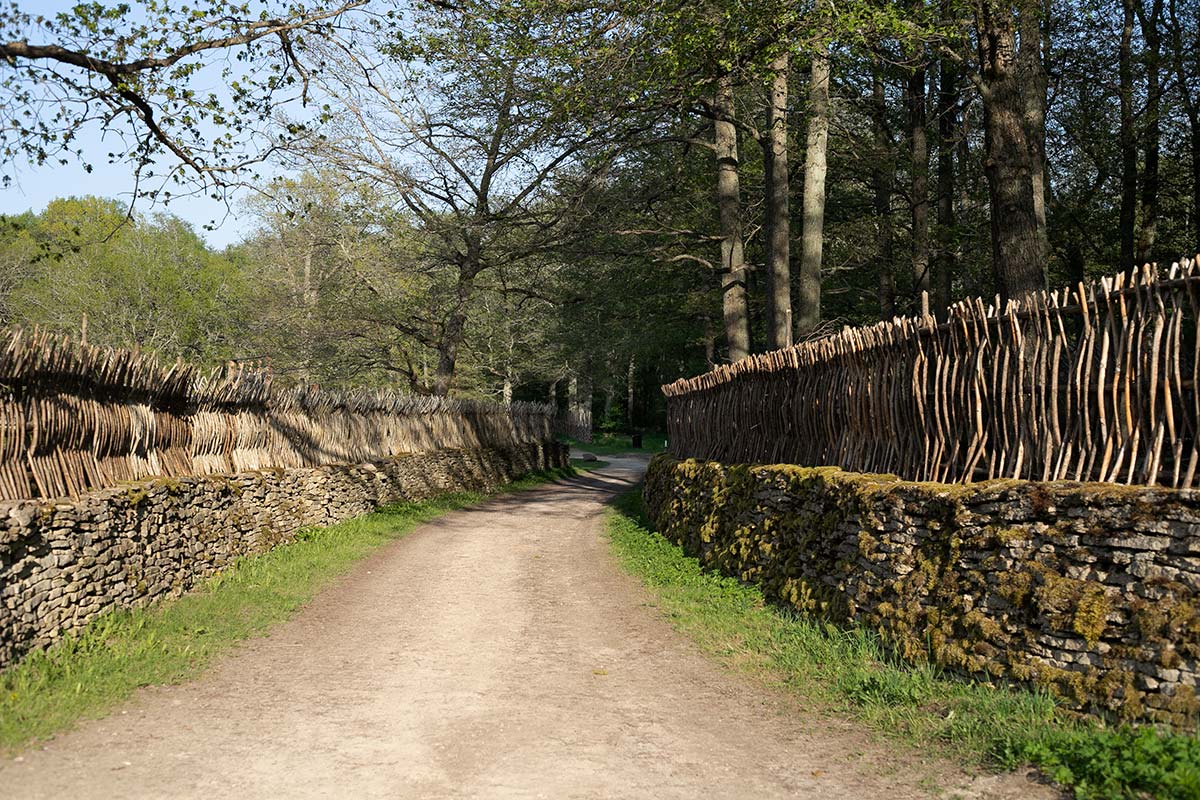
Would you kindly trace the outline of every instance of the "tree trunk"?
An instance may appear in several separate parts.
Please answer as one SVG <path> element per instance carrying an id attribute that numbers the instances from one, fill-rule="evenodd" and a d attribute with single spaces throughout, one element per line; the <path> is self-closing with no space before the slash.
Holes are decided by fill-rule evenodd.
<path id="1" fill-rule="evenodd" d="M 1024 125 L 1030 154 L 1033 201 L 1041 259 L 1043 266 L 1049 254 L 1049 243 L 1046 208 L 1046 199 L 1049 187 L 1046 178 L 1046 130 L 1047 76 L 1043 56 L 1046 36 L 1043 21 L 1045 10 L 1041 0 L 1021 0 L 1018 10 L 1018 22 L 1020 33 L 1020 47 L 1017 56 L 1020 88 L 1022 93 Z"/>
<path id="2" fill-rule="evenodd" d="M 1193 206 L 1192 211 L 1192 218 L 1194 226 L 1194 237 L 1192 250 L 1193 254 L 1200 253 L 1200 115 L 1194 115 L 1189 119 L 1191 154 Z"/>
<path id="3" fill-rule="evenodd" d="M 985 169 L 989 190 L 993 266 L 998 292 L 1005 298 L 1021 298 L 1045 288 L 1045 277 L 1033 191 L 1033 155 L 1027 139 L 1023 112 L 1024 107 L 1015 60 L 1016 40 L 1010 6 L 985 0 L 976 5 L 977 38 L 980 54 L 985 136 Z"/>
<path id="4" fill-rule="evenodd" d="M 1122 0 L 1123 24 L 1120 42 L 1119 64 L 1120 128 L 1119 140 L 1122 162 L 1121 198 L 1119 222 L 1120 250 L 1120 270 L 1131 270 L 1135 268 L 1135 232 L 1137 189 L 1137 144 L 1134 124 L 1133 93 L 1132 40 L 1134 26 L 1134 0 Z"/>
<path id="5" fill-rule="evenodd" d="M 909 137 L 911 164 L 911 188 L 912 266 L 916 292 L 930 291 L 929 199 L 928 194 L 928 146 L 926 128 L 926 85 L 927 71 L 924 63 L 919 63 L 909 75 L 906 96 L 908 111 Z M 923 62 L 924 52 L 919 50 L 915 55 L 918 60 Z"/>
<path id="6" fill-rule="evenodd" d="M 301 343 L 302 351 L 301 369 L 299 377 L 304 385 L 312 384 L 312 370 L 314 358 L 314 319 L 318 296 L 313 275 L 313 259 L 316 243 L 310 240 L 304 245 L 304 254 L 302 259 L 301 296 L 303 306 Z"/>
<path id="7" fill-rule="evenodd" d="M 465 243 L 465 253 L 460 256 L 453 304 L 445 319 L 437 345 L 438 361 L 433 380 L 432 393 L 439 396 L 449 395 L 455 378 L 458 353 L 464 338 L 469 307 L 475 293 L 475 280 L 483 269 L 481 242 L 472 235 Z"/>
<path id="8" fill-rule="evenodd" d="M 956 220 L 954 204 L 955 182 L 954 154 L 959 98 L 957 67 L 949 58 L 942 57 L 939 64 L 938 99 L 935 112 L 937 119 L 937 243 L 933 266 L 933 306 L 938 319 L 944 321 L 951 301 L 951 286 L 957 263 Z"/>
<path id="9" fill-rule="evenodd" d="M 721 256 L 723 311 L 729 361 L 733 363 L 748 356 L 750 347 L 749 322 L 740 202 L 739 160 L 732 77 L 726 74 L 719 80 L 714 99 L 714 140 L 718 173 L 717 189 L 721 239 Z"/>
<path id="10" fill-rule="evenodd" d="M 803 221 L 799 283 L 799 312 L 797 322 L 797 334 L 802 337 L 814 331 L 821 321 L 821 272 L 823 249 L 823 226 L 826 196 L 827 150 L 830 108 L 829 101 L 830 65 L 827 45 L 815 54 L 812 62 L 802 215 Z"/>
<path id="11" fill-rule="evenodd" d="M 443 334 L 438 345 L 438 361 L 434 374 L 431 390 L 434 395 L 443 396 L 448 395 L 452 387 L 456 371 L 457 357 L 465 329 L 466 317 L 465 304 L 455 308 L 449 315 L 443 328 Z"/>
<path id="12" fill-rule="evenodd" d="M 636 368 L 635 355 L 630 355 L 627 368 L 627 420 L 628 426 L 632 429 L 634 422 L 634 411 Z"/>
<path id="13" fill-rule="evenodd" d="M 1137 249 L 1137 264 L 1153 262 L 1153 253 L 1156 242 L 1159 182 L 1159 172 L 1161 88 L 1161 38 L 1159 28 L 1163 7 L 1163 0 L 1154 0 L 1149 14 L 1146 13 L 1145 4 L 1141 3 L 1137 6 L 1139 21 L 1146 49 L 1147 97 L 1145 110 L 1144 159 L 1141 200 L 1142 212 L 1140 232 Z"/>
<path id="14" fill-rule="evenodd" d="M 891 143 L 886 120 L 886 103 L 880 65 L 877 59 L 873 70 L 872 89 L 872 122 L 875 151 L 872 179 L 877 230 L 876 247 L 876 257 L 879 274 L 879 299 L 881 320 L 891 320 L 896 314 L 896 290 L 893 257 L 893 223 L 891 207 L 894 173 L 891 156 Z"/>
<path id="15" fill-rule="evenodd" d="M 1176 78 L 1175 84 L 1189 125 L 1190 141 L 1190 157 L 1192 173 L 1192 216 L 1193 230 L 1192 253 L 1200 253 L 1200 91 L 1195 88 L 1200 81 L 1195 80 L 1195 76 L 1189 75 L 1185 66 L 1189 50 L 1196 37 L 1195 29 L 1180 22 L 1176 1 L 1172 0 L 1167 8 L 1170 23 L 1168 28 L 1171 39 L 1172 67 Z M 1193 41 L 1184 42 L 1185 29 L 1187 34 Z"/>
<path id="16" fill-rule="evenodd" d="M 577 398 L 576 411 L 581 414 L 586 415 L 590 420 L 593 403 L 594 386 L 589 365 L 583 376 L 579 382 Z"/>
<path id="17" fill-rule="evenodd" d="M 790 228 L 787 107 L 788 97 L 789 55 L 785 52 L 774 59 L 771 65 L 772 78 L 768 112 L 766 159 L 766 224 L 768 253 L 767 260 L 767 327 L 768 349 L 788 348 L 792 341 L 790 258 Z"/>
<path id="18" fill-rule="evenodd" d="M 511 324 L 508 331 L 504 364 L 504 371 L 502 387 L 502 401 L 506 406 L 511 404 L 514 385 L 517 374 L 514 359 L 514 353 L 516 341 Z"/>

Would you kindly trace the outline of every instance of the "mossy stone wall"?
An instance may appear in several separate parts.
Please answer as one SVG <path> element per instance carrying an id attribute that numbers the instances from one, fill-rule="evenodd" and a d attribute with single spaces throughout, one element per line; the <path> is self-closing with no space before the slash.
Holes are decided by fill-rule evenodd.
<path id="1" fill-rule="evenodd" d="M 854 621 L 874 628 L 906 659 L 931 661 L 960 672 L 1046 688 L 1077 710 L 1122 720 L 1160 722 L 1195 730 L 1200 711 L 1197 684 L 1200 655 L 1200 491 L 1125 487 L 1106 484 L 993 481 L 963 486 L 907 482 L 891 476 L 861 475 L 830 468 L 730 465 L 661 456 L 652 460 L 644 486 L 647 511 L 659 531 L 713 568 L 761 586 L 773 600 L 841 622 Z"/>
<path id="2" fill-rule="evenodd" d="M 302 528 L 332 524 L 396 502 L 426 498 L 441 492 L 490 489 L 535 470 L 568 466 L 566 447 L 555 442 L 502 449 L 452 450 L 402 456 L 370 464 L 270 470 L 192 478 L 163 478 L 102 490 L 78 498 L 0 503 L 0 669 L 32 649 L 45 647 L 111 608 L 138 606 L 162 597 L 179 594 L 244 555 L 259 553 L 290 539 Z"/>

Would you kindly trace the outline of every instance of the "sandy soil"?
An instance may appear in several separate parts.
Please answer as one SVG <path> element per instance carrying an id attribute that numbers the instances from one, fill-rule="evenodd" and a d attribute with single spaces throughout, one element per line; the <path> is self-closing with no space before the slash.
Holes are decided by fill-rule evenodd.
<path id="1" fill-rule="evenodd" d="M 795 700 L 727 673 L 671 629 L 640 584 L 617 569 L 603 534 L 602 503 L 637 479 L 642 461 L 616 459 L 599 473 L 500 499 L 444 517 L 378 552 L 269 637 L 244 645 L 193 684 L 143 690 L 121 710 L 0 765 L 0 797 L 59 797 L 740 798 L 1055 797 L 1054 793 L 1020 775 L 973 778 L 951 765 L 881 741 L 848 723 L 801 708 Z"/>

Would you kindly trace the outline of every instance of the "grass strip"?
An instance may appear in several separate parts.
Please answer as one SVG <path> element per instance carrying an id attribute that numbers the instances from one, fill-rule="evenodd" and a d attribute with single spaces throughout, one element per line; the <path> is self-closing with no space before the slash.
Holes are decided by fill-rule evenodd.
<path id="1" fill-rule="evenodd" d="M 1059 785 L 1073 790 L 1078 798 L 1200 800 L 1200 738 L 1143 727 L 1112 729 L 1066 717 L 1048 695 L 947 676 L 931 665 L 905 664 L 889 654 L 877 635 L 863 628 L 841 628 L 768 603 L 759 588 L 712 572 L 652 530 L 642 514 L 640 489 L 620 496 L 610 514 L 608 530 L 615 553 L 625 569 L 642 580 L 658 596 L 659 606 L 677 628 L 722 662 L 771 683 L 779 683 L 825 709 L 847 713 L 880 732 L 966 762 L 1003 770 L 1032 762 Z"/>
<path id="2" fill-rule="evenodd" d="M 265 633 L 269 628 L 294 616 L 316 593 L 380 546 L 408 534 L 419 525 L 445 513 L 476 504 L 491 495 L 478 492 L 463 492 L 389 506 L 329 527 L 302 530 L 292 541 L 259 555 L 244 557 L 184 595 L 142 608 L 109 612 L 45 651 L 32 653 L 0 675 L 0 750 L 12 751 L 69 727 L 80 720 L 102 716 L 141 686 L 178 683 L 197 676 L 213 659 L 242 640 Z M 577 473 L 573 468 L 534 473 L 499 489 L 496 494 L 522 490 Z"/>

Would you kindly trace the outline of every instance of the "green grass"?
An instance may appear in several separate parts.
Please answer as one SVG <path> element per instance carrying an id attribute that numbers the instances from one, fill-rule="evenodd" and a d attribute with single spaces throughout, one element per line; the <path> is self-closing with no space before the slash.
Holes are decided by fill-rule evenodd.
<path id="1" fill-rule="evenodd" d="M 619 498 L 609 520 L 609 532 L 616 555 L 628 571 L 642 579 L 658 596 L 660 607 L 676 627 L 725 664 L 771 683 L 782 684 L 819 709 L 846 713 L 882 733 L 966 762 L 1003 770 L 1033 762 L 1060 785 L 1073 788 L 1078 798 L 1170 798 L 1174 800 L 1200 800 L 1200 741 L 1194 736 L 1158 732 L 1151 728 L 1111 729 L 1067 718 L 1047 695 L 954 678 L 930 666 L 906 664 L 892 657 L 876 635 L 862 628 L 844 629 L 768 604 L 759 589 L 701 568 L 700 563 L 650 529 L 642 516 L 640 491 Z"/>
<path id="2" fill-rule="evenodd" d="M 78 633 L 43 652 L 33 653 L 0 675 L 0 750 L 11 751 L 62 730 L 81 719 L 99 717 L 144 685 L 177 683 L 196 676 L 216 657 L 244 639 L 265 633 L 269 628 L 294 616 L 317 592 L 381 545 L 400 538 L 434 517 L 478 503 L 488 495 L 466 491 L 393 506 L 329 527 L 301 531 L 293 541 L 260 555 L 242 558 L 186 595 L 141 609 L 114 611 L 95 620 Z M 576 473 L 571 469 L 535 473 L 498 490 L 512 492 Z"/>
<path id="3" fill-rule="evenodd" d="M 574 448 L 597 455 L 610 455 L 631 452 L 641 452 L 651 454 L 664 451 L 666 442 L 665 434 L 659 433 L 647 433 L 643 435 L 643 447 L 639 450 L 633 450 L 630 435 L 625 435 L 596 433 L 591 443 L 579 442 L 575 440 L 568 440 L 569 444 Z"/>

